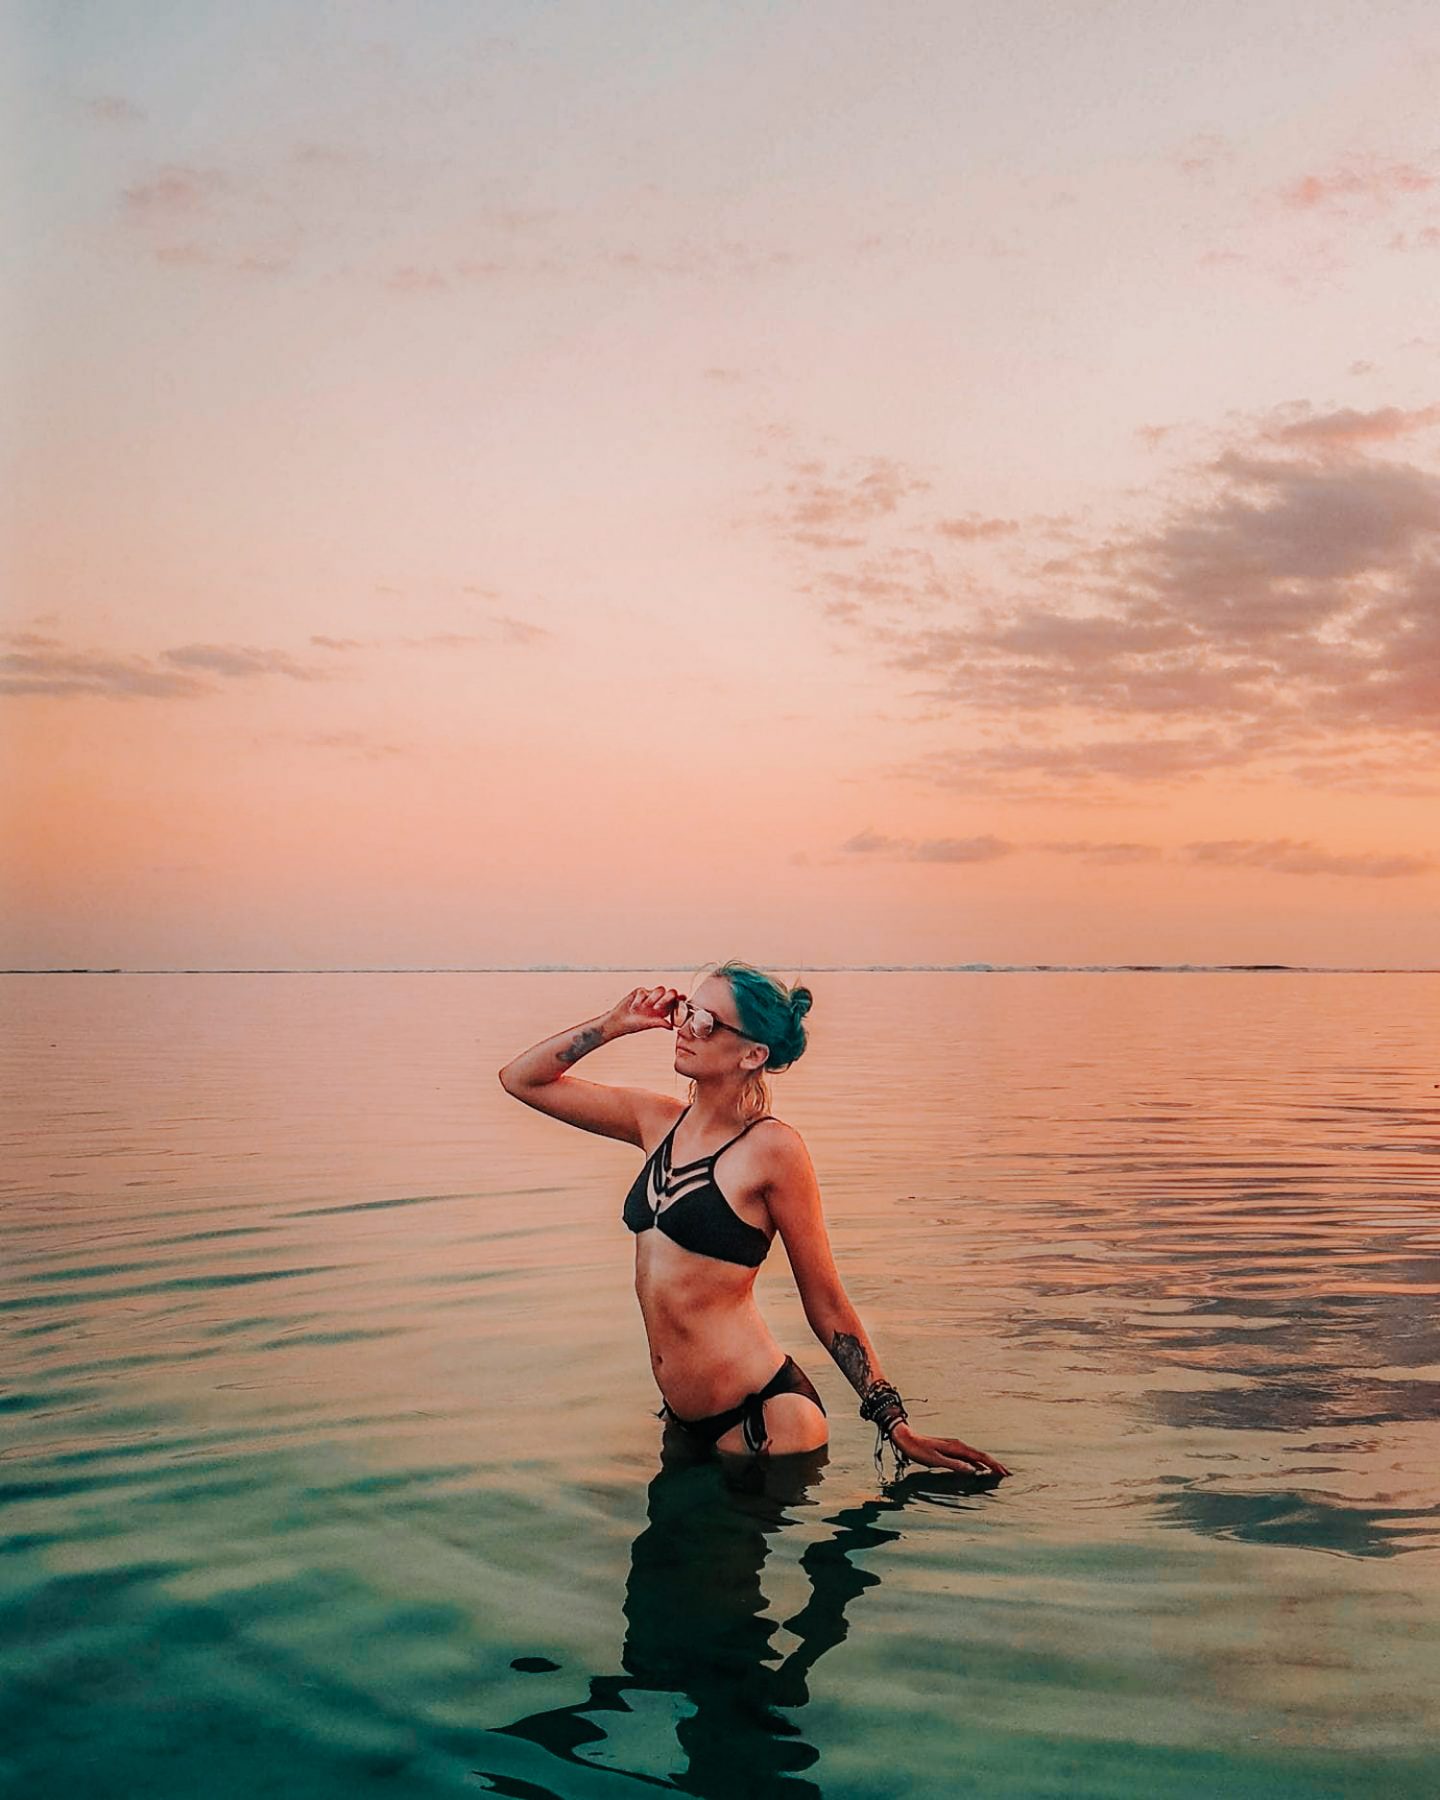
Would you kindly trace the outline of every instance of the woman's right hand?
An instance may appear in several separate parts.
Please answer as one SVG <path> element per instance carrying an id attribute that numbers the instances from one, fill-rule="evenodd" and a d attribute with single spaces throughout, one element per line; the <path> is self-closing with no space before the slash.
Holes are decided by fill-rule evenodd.
<path id="1" fill-rule="evenodd" d="M 616 1036 L 658 1027 L 673 1028 L 672 1013 L 681 996 L 678 990 L 667 987 L 635 988 L 612 1008 L 608 1016 L 611 1035 Z"/>

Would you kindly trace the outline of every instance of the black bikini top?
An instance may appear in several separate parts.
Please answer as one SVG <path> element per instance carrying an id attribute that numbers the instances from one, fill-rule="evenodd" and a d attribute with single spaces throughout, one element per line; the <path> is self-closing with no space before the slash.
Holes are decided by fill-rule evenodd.
<path id="1" fill-rule="evenodd" d="M 771 1241 L 762 1230 L 739 1217 L 715 1182 L 713 1171 L 717 1158 L 761 1119 L 752 1120 L 740 1133 L 709 1155 L 676 1168 L 671 1164 L 671 1144 L 677 1126 L 691 1108 L 687 1106 L 641 1169 L 625 1199 L 622 1218 L 631 1231 L 637 1234 L 655 1226 L 678 1245 L 699 1255 L 757 1268 L 767 1256 Z"/>

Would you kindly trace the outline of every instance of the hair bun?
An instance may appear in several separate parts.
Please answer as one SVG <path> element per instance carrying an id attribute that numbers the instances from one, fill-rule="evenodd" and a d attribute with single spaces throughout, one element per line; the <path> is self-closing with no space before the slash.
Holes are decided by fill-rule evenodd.
<path id="1" fill-rule="evenodd" d="M 705 973 L 728 980 L 744 1034 L 767 1047 L 769 1054 L 765 1070 L 776 1073 L 792 1065 L 805 1052 L 807 1039 L 804 1021 L 814 1002 L 811 990 L 797 982 L 788 988 L 783 979 L 738 959 L 731 959 L 722 964 L 708 966 Z"/>

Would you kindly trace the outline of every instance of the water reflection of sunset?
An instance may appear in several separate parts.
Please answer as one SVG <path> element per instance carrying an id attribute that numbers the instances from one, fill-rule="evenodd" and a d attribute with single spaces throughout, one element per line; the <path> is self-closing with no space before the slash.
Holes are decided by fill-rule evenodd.
<path id="1" fill-rule="evenodd" d="M 812 1050 L 774 1084 L 777 1110 L 801 1128 L 816 1162 L 838 1266 L 917 1422 L 992 1444 L 1016 1473 L 994 1493 L 889 1493 L 838 1372 L 813 1346 L 783 1254 L 761 1271 L 759 1303 L 782 1343 L 806 1360 L 834 1418 L 829 1454 L 805 1501 L 755 1531 L 745 1582 L 715 1593 L 755 1704 L 732 1755 L 821 1785 L 849 1767 L 862 1783 L 956 1731 L 955 1694 L 978 1694 L 976 1757 L 1079 1755 L 1090 1771 L 1185 1753 L 1293 1786 L 1342 1779 L 1351 1752 L 1383 1756 L 1395 1792 L 1422 1794 L 1433 1739 L 1436 1418 L 1434 1223 L 1436 977 L 813 975 Z M 493 1072 L 515 1045 L 597 1012 L 623 977 L 563 975 L 12 978 L 16 1036 L 6 1288 L 0 1315 L 18 1402 L 8 1413 L 14 1539 L 45 1559 L 27 1577 L 55 1620 L 67 1619 L 63 1571 L 90 1568 L 129 1584 L 162 1578 L 181 1644 L 223 1626 L 282 1649 L 302 1695 L 349 1683 L 341 1716 L 400 1719 L 440 1757 L 565 1791 L 571 1754 L 654 1775 L 719 1753 L 727 1706 L 679 1621 L 654 1612 L 686 1588 L 666 1487 L 653 1490 L 662 1442 L 620 1210 L 636 1151 L 506 1106 Z M 673 1091 L 679 1081 L 660 1032 L 605 1046 L 593 1075 Z M 717 1490 L 703 1514 L 733 1573 L 746 1521 Z M 76 1634 L 120 1629 L 90 1590 Z M 383 1629 L 385 1707 L 372 1697 L 374 1630 Z M 45 1743 L 63 1743 L 57 1688 Z"/>

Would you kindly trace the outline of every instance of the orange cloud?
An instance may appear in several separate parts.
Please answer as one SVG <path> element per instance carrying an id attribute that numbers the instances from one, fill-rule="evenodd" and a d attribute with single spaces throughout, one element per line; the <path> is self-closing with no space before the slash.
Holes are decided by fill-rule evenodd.
<path id="1" fill-rule="evenodd" d="M 1039 843 L 1035 848 L 1050 854 L 1079 857 L 1088 862 L 1109 866 L 1158 861 L 1162 853 L 1160 848 L 1152 844 L 1119 841 L 1119 842 L 1072 841 Z"/>
<path id="2" fill-rule="evenodd" d="M 220 197 L 234 191 L 234 181 L 220 170 L 182 165 L 165 165 L 148 180 L 135 183 L 122 190 L 122 204 L 133 215 L 146 221 L 169 220 L 179 216 L 187 219 L 212 210 Z"/>
<path id="3" fill-rule="evenodd" d="M 1347 450 L 1363 444 L 1393 441 L 1440 422 L 1440 404 L 1407 411 L 1393 406 L 1361 411 L 1350 407 L 1319 414 L 1307 407 L 1289 410 L 1291 417 L 1281 412 L 1261 428 L 1261 435 L 1268 441 L 1327 450 Z M 1358 364 L 1353 368 L 1364 371 L 1370 365 Z"/>
<path id="4" fill-rule="evenodd" d="M 1323 173 L 1306 174 L 1284 187 L 1279 195 L 1282 204 L 1296 211 L 1320 209 L 1347 211 L 1356 206 L 1371 214 L 1386 211 L 1399 197 L 1427 191 L 1436 185 L 1437 176 L 1413 163 L 1384 160 L 1373 156 L 1353 159 Z"/>
<path id="5" fill-rule="evenodd" d="M 1415 753 L 1440 756 L 1440 476 L 1414 462 L 1376 459 L 1365 448 L 1411 435 L 1440 420 L 1440 408 L 1319 411 L 1302 405 L 1266 415 L 1251 438 L 1226 447 L 1192 472 L 1193 489 L 1147 527 L 1092 542 L 1041 564 L 1015 599 L 986 598 L 971 578 L 949 576 L 934 564 L 870 557 L 859 573 L 827 568 L 815 583 L 827 616 L 865 643 L 887 666 L 925 681 L 918 693 L 969 723 L 987 722 L 1002 741 L 932 753 L 918 766 L 944 786 L 989 779 L 1081 783 L 1170 779 L 1297 754 L 1311 763 L 1345 739 L 1356 753 L 1399 765 Z M 889 486 L 884 511 L 922 483 Z M 1257 450 L 1255 441 L 1285 446 L 1288 456 Z"/>
<path id="6" fill-rule="evenodd" d="M 213 684 L 181 672 L 157 669 L 152 661 L 143 657 L 58 649 L 10 652 L 0 655 L 0 692 L 15 695 L 41 695 L 54 696 L 99 695 L 111 698 L 191 698 L 216 691 Z"/>
<path id="7" fill-rule="evenodd" d="M 912 838 L 892 836 L 867 828 L 839 845 L 841 852 L 890 860 L 968 863 L 990 862 L 1025 852 L 1081 858 L 1102 866 L 1120 866 L 1169 860 L 1161 846 L 1139 842 L 1074 840 L 1017 844 L 989 835 L 966 838 Z M 1178 860 L 1194 865 L 1259 868 L 1287 874 L 1394 880 L 1424 874 L 1437 866 L 1433 857 L 1388 853 L 1332 853 L 1312 843 L 1279 838 L 1192 842 L 1182 847 Z"/>
<path id="8" fill-rule="evenodd" d="M 975 541 L 1013 534 L 1021 528 L 1017 520 L 998 518 L 986 518 L 972 513 L 968 516 L 938 520 L 934 528 L 939 534 L 962 541 Z"/>
<path id="9" fill-rule="evenodd" d="M 1254 867 L 1295 875 L 1332 875 L 1378 879 L 1409 877 L 1426 872 L 1436 866 L 1433 858 L 1410 855 L 1337 854 L 1324 851 L 1313 844 L 1282 839 L 1195 842 L 1187 846 L 1187 854 L 1196 863 Z"/>
<path id="10" fill-rule="evenodd" d="M 1440 226 L 1428 225 L 1413 232 L 1401 232 L 1394 235 L 1389 241 L 1389 248 L 1398 251 L 1433 251 L 1440 248 Z"/>
<path id="11" fill-rule="evenodd" d="M 238 645 L 190 644 L 162 651 L 157 658 L 131 654 L 69 649 L 56 639 L 24 632 L 7 634 L 5 641 L 21 646 L 0 656 L 0 692 L 16 695 L 78 696 L 91 695 L 123 699 L 198 698 L 222 691 L 207 675 L 233 679 L 276 674 L 303 681 L 326 679 L 326 671 L 300 663 L 283 651 Z"/>
<path id="12" fill-rule="evenodd" d="M 262 674 L 280 674 L 292 679 L 308 681 L 327 678 L 326 671 L 297 662 L 285 652 L 252 646 L 194 643 L 161 652 L 162 660 L 181 668 L 203 669 L 228 677 L 244 677 Z"/>
<path id="13" fill-rule="evenodd" d="M 553 635 L 547 628 L 526 620 L 518 619 L 508 615 L 500 615 L 496 621 L 506 642 L 520 644 L 534 643 Z"/>
<path id="14" fill-rule="evenodd" d="M 914 839 L 893 837 L 866 830 L 854 835 L 839 846 L 841 850 L 849 853 L 884 856 L 888 859 L 930 862 L 974 863 L 991 861 L 1014 854 L 1016 846 L 991 835 L 963 838 L 940 838 Z"/>
<path id="15" fill-rule="evenodd" d="M 1191 137 L 1170 159 L 1186 175 L 1208 173 L 1219 164 L 1233 159 L 1234 152 L 1229 140 L 1215 133 L 1198 133 Z"/>
<path id="16" fill-rule="evenodd" d="M 783 535 L 795 542 L 819 548 L 857 548 L 865 542 L 864 536 L 847 535 L 893 513 L 908 495 L 929 490 L 931 484 L 888 457 L 873 457 L 859 460 L 844 474 L 828 475 L 823 461 L 809 460 L 794 465 L 794 478 L 785 484 L 783 507 L 774 519 Z"/>

